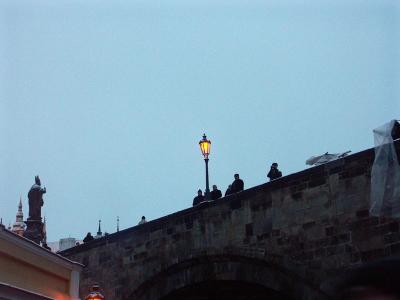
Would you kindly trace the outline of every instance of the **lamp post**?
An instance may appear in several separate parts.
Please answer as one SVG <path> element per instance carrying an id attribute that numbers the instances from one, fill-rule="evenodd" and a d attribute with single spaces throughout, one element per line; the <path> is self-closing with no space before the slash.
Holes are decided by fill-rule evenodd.
<path id="1" fill-rule="evenodd" d="M 207 138 L 205 134 L 203 134 L 203 138 L 199 143 L 202 154 L 204 157 L 205 164 L 206 168 L 206 183 L 205 198 L 206 200 L 210 200 L 209 180 L 208 167 L 208 161 L 209 161 L 208 157 L 210 153 L 211 141 L 207 140 Z"/>
<path id="2" fill-rule="evenodd" d="M 90 293 L 90 294 L 85 297 L 85 300 L 105 300 L 105 297 L 99 292 L 100 286 L 98 284 L 94 284 Z"/>

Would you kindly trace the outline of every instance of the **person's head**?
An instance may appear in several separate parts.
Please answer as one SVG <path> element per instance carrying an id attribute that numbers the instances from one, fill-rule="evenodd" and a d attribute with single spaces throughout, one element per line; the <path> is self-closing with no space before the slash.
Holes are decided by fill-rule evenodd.
<path id="1" fill-rule="evenodd" d="M 91 232 L 89 232 L 88 231 L 87 236 L 91 236 Z"/>
<path id="2" fill-rule="evenodd" d="M 235 173 L 237 174 L 234 174 L 234 178 L 237 179 L 239 179 L 239 174 Z"/>
<path id="3" fill-rule="evenodd" d="M 212 186 L 213 190 L 217 190 L 217 186 L 215 185 Z"/>
<path id="4" fill-rule="evenodd" d="M 202 190 L 200 188 L 197 193 L 198 193 L 198 196 L 201 196 L 202 194 Z"/>
<path id="5" fill-rule="evenodd" d="M 278 168 L 278 164 L 276 163 L 272 163 L 271 168 L 276 169 Z"/>
<path id="6" fill-rule="evenodd" d="M 145 220 L 145 216 L 141 216 L 143 217 L 140 219 Z"/>

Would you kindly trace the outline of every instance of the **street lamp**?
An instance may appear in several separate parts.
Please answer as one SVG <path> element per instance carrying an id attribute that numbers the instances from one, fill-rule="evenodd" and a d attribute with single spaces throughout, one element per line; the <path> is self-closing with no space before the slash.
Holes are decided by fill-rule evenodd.
<path id="1" fill-rule="evenodd" d="M 208 157 L 210 153 L 211 141 L 207 140 L 207 138 L 205 134 L 203 134 L 203 138 L 199 143 L 202 154 L 204 157 L 206 168 L 206 183 L 205 198 L 206 200 L 210 200 L 209 180 L 208 169 L 208 161 L 209 161 Z"/>
<path id="2" fill-rule="evenodd" d="M 105 300 L 105 297 L 99 292 L 100 286 L 98 284 L 94 284 L 92 287 L 92 289 L 89 295 L 86 296 L 85 300 Z"/>

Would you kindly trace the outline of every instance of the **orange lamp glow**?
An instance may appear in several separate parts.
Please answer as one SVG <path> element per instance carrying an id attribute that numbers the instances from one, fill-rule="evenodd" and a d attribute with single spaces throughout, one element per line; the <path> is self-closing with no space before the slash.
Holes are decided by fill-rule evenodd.
<path id="1" fill-rule="evenodd" d="M 101 294 L 99 290 L 100 288 L 98 284 L 94 284 L 92 287 L 92 292 L 91 290 L 90 294 L 85 297 L 85 300 L 105 300 L 105 297 Z"/>
<path id="2" fill-rule="evenodd" d="M 205 159 L 208 159 L 208 155 L 210 154 L 211 142 L 212 141 L 207 140 L 207 138 L 205 134 L 204 133 L 203 138 L 199 143 L 201 151 Z"/>

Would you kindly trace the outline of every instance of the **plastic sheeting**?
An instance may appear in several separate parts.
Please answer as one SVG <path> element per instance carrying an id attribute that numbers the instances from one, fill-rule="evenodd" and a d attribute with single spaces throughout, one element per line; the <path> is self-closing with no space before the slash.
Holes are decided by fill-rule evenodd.
<path id="1" fill-rule="evenodd" d="M 346 151 L 346 152 L 331 154 L 330 155 L 327 151 L 325 154 L 318 156 L 313 156 L 306 160 L 306 164 L 309 165 L 315 165 L 315 166 L 319 165 L 324 164 L 333 160 L 335 160 L 346 156 L 352 151 Z"/>
<path id="2" fill-rule="evenodd" d="M 392 130 L 398 125 L 396 120 L 393 120 L 386 124 L 373 130 L 374 134 L 375 152 L 375 158 L 371 172 L 371 181 L 370 214 L 376 216 L 400 217 L 400 169 L 399 160 L 397 156 L 393 141 Z"/>

